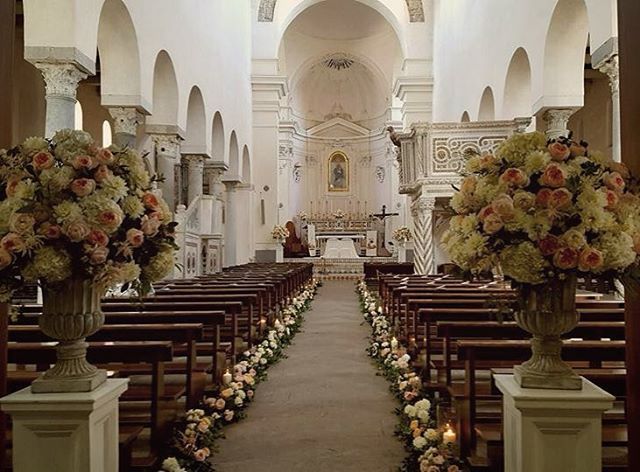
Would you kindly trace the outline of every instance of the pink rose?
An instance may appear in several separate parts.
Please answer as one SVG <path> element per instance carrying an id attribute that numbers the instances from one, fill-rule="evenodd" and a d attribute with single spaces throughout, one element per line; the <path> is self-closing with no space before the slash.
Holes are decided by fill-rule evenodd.
<path id="1" fill-rule="evenodd" d="M 109 238 L 105 232 L 100 230 L 91 230 L 87 237 L 87 241 L 92 245 L 103 246 L 107 246 L 109 242 Z"/>
<path id="2" fill-rule="evenodd" d="M 521 170 L 517 168 L 508 168 L 500 177 L 501 181 L 508 184 L 512 186 L 523 187 L 528 184 L 529 180 L 525 173 Z"/>
<path id="3" fill-rule="evenodd" d="M 619 201 L 619 197 L 617 193 L 609 189 L 605 189 L 604 191 L 606 195 L 606 197 L 607 203 L 606 208 L 611 209 L 613 209 L 618 205 Z"/>
<path id="4" fill-rule="evenodd" d="M 63 226 L 63 231 L 72 242 L 79 242 L 84 240 L 90 234 L 90 230 L 87 224 L 80 220 L 76 220 L 68 223 Z"/>
<path id="5" fill-rule="evenodd" d="M 141 221 L 141 229 L 144 234 L 151 237 L 155 236 L 158 232 L 161 223 L 158 218 L 152 217 L 147 216 L 149 215 L 144 215 Z"/>
<path id="6" fill-rule="evenodd" d="M 464 178 L 461 184 L 460 191 L 464 193 L 470 194 L 474 192 L 476 188 L 477 183 L 477 179 L 475 176 L 471 175 Z"/>
<path id="7" fill-rule="evenodd" d="M 538 247 L 544 256 L 549 256 L 555 254 L 562 246 L 561 242 L 559 238 L 553 235 L 549 234 L 544 238 L 538 241 Z"/>
<path id="8" fill-rule="evenodd" d="M 194 459 L 199 462 L 204 462 L 209 456 L 209 452 L 207 452 L 208 450 L 205 451 L 206 448 L 202 449 L 200 449 L 195 451 L 193 455 L 194 455 Z"/>
<path id="9" fill-rule="evenodd" d="M 86 155 L 78 155 L 73 158 L 72 163 L 73 168 L 77 170 L 86 169 L 91 169 L 94 165 L 94 164 L 90 156 Z"/>
<path id="10" fill-rule="evenodd" d="M 94 179 L 99 183 L 101 183 L 109 178 L 113 176 L 113 174 L 111 170 L 105 165 L 99 165 L 94 173 Z"/>
<path id="11" fill-rule="evenodd" d="M 35 154 L 32 160 L 32 164 L 35 170 L 40 170 L 47 169 L 51 168 L 54 164 L 54 159 L 52 155 L 47 152 L 42 151 Z"/>
<path id="12" fill-rule="evenodd" d="M 405 401 L 411 401 L 416 398 L 417 395 L 413 392 L 406 392 L 405 391 L 404 396 Z"/>
<path id="13" fill-rule="evenodd" d="M 50 239 L 57 239 L 61 236 L 62 232 L 60 226 L 45 222 L 39 227 L 38 233 L 45 236 L 45 238 Z"/>
<path id="14" fill-rule="evenodd" d="M 21 253 L 26 249 L 26 245 L 22 238 L 18 234 L 9 232 L 0 241 L 0 247 L 6 251 L 10 253 Z"/>
<path id="15" fill-rule="evenodd" d="M 565 186 L 566 182 L 566 173 L 558 164 L 554 163 L 550 163 L 546 167 L 544 172 L 540 179 L 540 183 L 549 187 L 556 188 Z"/>
<path id="16" fill-rule="evenodd" d="M 96 182 L 92 179 L 82 178 L 77 179 L 73 180 L 70 186 L 71 191 L 78 197 L 84 197 L 90 194 L 94 191 L 96 186 Z"/>
<path id="17" fill-rule="evenodd" d="M 7 267 L 11 264 L 13 260 L 13 256 L 7 251 L 3 249 L 0 249 L 0 270 L 1 270 Z"/>
<path id="18" fill-rule="evenodd" d="M 152 193 L 148 192 L 143 195 L 142 200 L 143 203 L 146 208 L 156 211 L 160 209 L 160 205 L 157 196 Z"/>
<path id="19" fill-rule="evenodd" d="M 209 428 L 209 423 L 206 421 L 200 421 L 200 422 L 197 427 L 198 431 L 202 433 L 205 433 Z"/>
<path id="20" fill-rule="evenodd" d="M 578 264 L 579 255 L 576 250 L 568 247 L 563 247 L 557 251 L 554 255 L 553 260 L 554 265 L 559 268 L 564 270 L 571 269 L 575 268 Z"/>
<path id="21" fill-rule="evenodd" d="M 548 206 L 552 208 L 560 210 L 565 209 L 571 205 L 573 196 L 571 192 L 567 188 L 562 187 L 557 189 L 552 192 L 548 202 Z"/>
<path id="22" fill-rule="evenodd" d="M 545 208 L 549 206 L 549 201 L 552 194 L 552 190 L 547 188 L 542 188 L 537 192 L 535 199 L 535 205 L 541 208 Z"/>
<path id="23" fill-rule="evenodd" d="M 109 164 L 113 162 L 114 158 L 114 157 L 111 151 L 105 148 L 101 148 L 95 153 L 95 157 L 96 161 L 100 164 Z"/>
<path id="24" fill-rule="evenodd" d="M 486 217 L 483 224 L 483 231 L 489 234 L 493 234 L 496 233 L 502 229 L 504 225 L 503 221 L 500 216 L 494 213 Z"/>
<path id="25" fill-rule="evenodd" d="M 98 215 L 98 219 L 99 223 L 103 225 L 106 228 L 113 230 L 117 229 L 121 225 L 122 221 L 122 215 L 116 212 L 109 210 L 105 210 Z"/>
<path id="26" fill-rule="evenodd" d="M 571 152 L 569 147 L 566 145 L 558 142 L 554 142 L 549 144 L 547 148 L 549 153 L 551 156 L 552 160 L 557 161 L 564 161 L 569 157 Z"/>
<path id="27" fill-rule="evenodd" d="M 607 188 L 616 192 L 621 193 L 624 189 L 626 184 L 624 178 L 617 172 L 609 172 L 603 177 L 603 181 Z"/>
<path id="28" fill-rule="evenodd" d="M 127 241 L 131 246 L 135 248 L 139 247 L 143 244 L 144 240 L 144 234 L 142 231 L 135 228 L 131 228 L 127 230 L 126 237 Z"/>
<path id="29" fill-rule="evenodd" d="M 96 246 L 91 252 L 89 258 L 91 265 L 97 265 L 102 264 L 106 262 L 109 254 L 109 250 L 103 246 Z"/>
<path id="30" fill-rule="evenodd" d="M 580 253 L 578 266 L 580 270 L 586 272 L 598 269 L 604 264 L 604 260 L 603 255 L 600 251 L 590 247 L 585 247 Z"/>
<path id="31" fill-rule="evenodd" d="M 513 218 L 515 214 L 515 210 L 513 200 L 509 195 L 505 194 L 501 194 L 496 197 L 491 204 L 491 206 L 497 215 L 499 215 L 503 221 L 509 221 Z"/>
<path id="32" fill-rule="evenodd" d="M 480 221 L 482 222 L 490 215 L 495 213 L 495 211 L 491 205 L 489 205 L 480 210 L 480 211 L 478 215 Z"/>
<path id="33" fill-rule="evenodd" d="M 226 401 L 224 399 L 220 398 L 218 398 L 215 402 L 215 404 L 214 405 L 217 410 L 224 410 L 226 405 Z"/>

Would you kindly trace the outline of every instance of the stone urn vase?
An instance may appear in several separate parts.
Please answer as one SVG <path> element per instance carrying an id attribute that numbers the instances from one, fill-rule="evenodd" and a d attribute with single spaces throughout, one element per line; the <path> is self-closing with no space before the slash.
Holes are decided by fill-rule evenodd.
<path id="1" fill-rule="evenodd" d="M 87 280 L 70 280 L 64 287 L 56 289 L 44 289 L 43 294 L 43 312 L 39 319 L 39 326 L 48 337 L 58 341 L 56 348 L 57 360 L 55 364 L 32 383 L 31 389 L 33 393 L 74 392 L 85 392 L 92 391 L 106 381 L 106 372 L 90 364 L 86 358 L 87 348 L 86 337 L 98 331 L 104 325 L 104 315 L 101 310 L 101 300 L 104 290 L 97 289 Z"/>
<path id="2" fill-rule="evenodd" d="M 561 359 L 562 344 L 561 335 L 570 331 L 577 325 L 579 318 L 575 307 L 576 285 L 576 276 L 570 276 L 562 280 L 555 280 L 541 285 L 525 285 L 520 287 L 520 307 L 515 316 L 517 324 L 523 329 L 533 335 L 531 342 L 532 355 L 529 360 L 514 368 L 515 380 L 524 388 L 558 389 L 563 390 L 582 390 L 582 379 Z"/>

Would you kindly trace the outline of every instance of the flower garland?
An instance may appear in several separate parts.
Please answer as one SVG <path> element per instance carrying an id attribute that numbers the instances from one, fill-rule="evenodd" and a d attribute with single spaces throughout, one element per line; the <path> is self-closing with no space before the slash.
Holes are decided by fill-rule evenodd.
<path id="1" fill-rule="evenodd" d="M 174 456 L 164 460 L 161 471 L 170 472 L 209 472 L 215 470 L 212 463 L 208 460 L 217 449 L 217 441 L 224 436 L 222 431 L 225 426 L 237 422 L 245 417 L 245 411 L 253 399 L 257 384 L 266 378 L 268 368 L 283 358 L 285 348 L 289 346 L 302 325 L 304 313 L 309 310 L 311 302 L 314 298 L 320 282 L 313 279 L 282 311 L 282 320 L 276 320 L 273 328 L 269 329 L 261 342 L 243 353 L 239 362 L 233 367 L 232 372 L 227 371 L 223 376 L 223 383 L 212 396 L 204 398 L 199 408 L 187 411 L 184 418 L 176 425 L 174 438 L 171 446 Z"/>
<path id="2" fill-rule="evenodd" d="M 409 454 L 401 467 L 404 472 L 459 472 L 464 470 L 464 464 L 455 456 L 456 450 L 455 435 L 450 427 L 445 431 L 438 428 L 435 412 L 435 404 L 427 397 L 427 393 L 423 390 L 421 378 L 416 374 L 411 366 L 411 357 L 406 348 L 393 337 L 390 324 L 375 296 L 370 293 L 364 281 L 357 283 L 357 291 L 360 297 L 361 308 L 364 318 L 372 327 L 371 343 L 366 352 L 375 360 L 378 367 L 391 384 L 390 389 L 401 403 L 401 407 L 397 408 L 396 412 L 400 418 L 395 434 L 403 443 Z"/>

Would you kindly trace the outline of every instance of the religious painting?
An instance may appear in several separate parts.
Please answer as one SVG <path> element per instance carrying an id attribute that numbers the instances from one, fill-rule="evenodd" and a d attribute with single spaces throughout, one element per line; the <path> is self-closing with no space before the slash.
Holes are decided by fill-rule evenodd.
<path id="1" fill-rule="evenodd" d="M 346 155 L 341 152 L 336 152 L 329 157 L 328 166 L 328 186 L 329 192 L 349 192 L 349 161 Z"/>

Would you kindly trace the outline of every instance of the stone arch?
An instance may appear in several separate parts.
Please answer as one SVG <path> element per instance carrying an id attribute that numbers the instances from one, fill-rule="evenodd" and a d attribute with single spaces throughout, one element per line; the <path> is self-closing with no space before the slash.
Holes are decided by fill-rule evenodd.
<path id="1" fill-rule="evenodd" d="M 83 130 L 83 108 L 79 100 L 77 100 L 75 104 L 74 111 L 74 129 L 77 130 Z"/>
<path id="2" fill-rule="evenodd" d="M 97 47 L 100 61 L 102 105 L 136 106 L 140 104 L 141 97 L 140 78 L 140 60 L 137 35 L 132 19 L 126 6 L 122 0 L 106 0 L 103 5 L 99 19 Z"/>
<path id="3" fill-rule="evenodd" d="M 585 52 L 588 40 L 589 27 L 587 9 L 584 0 L 559 0 L 554 10 L 547 33 L 545 41 L 542 93 L 544 100 L 541 106 L 581 106 L 583 101 Z M 568 101 L 579 103 L 559 103 Z"/>
<path id="4" fill-rule="evenodd" d="M 493 92 L 491 87 L 487 86 L 484 90 L 481 98 L 480 103 L 478 115 L 478 121 L 493 121 L 495 118 L 495 102 Z"/>
<path id="5" fill-rule="evenodd" d="M 206 123 L 206 117 L 204 100 L 201 92 L 198 86 L 193 86 L 189 95 L 187 114 L 187 119 L 186 138 L 181 147 L 184 154 L 192 153 L 193 154 L 207 154 Z"/>
<path id="6" fill-rule="evenodd" d="M 178 119 L 179 99 L 177 79 L 174 66 L 170 56 L 167 51 L 161 50 L 156 57 L 154 69 L 153 88 L 153 114 L 147 118 L 147 123 L 159 125 L 176 125 Z"/>
<path id="7" fill-rule="evenodd" d="M 212 154 L 211 154 L 213 161 L 223 162 L 225 158 L 225 138 L 224 125 L 222 117 L 220 112 L 216 112 L 214 116 L 212 127 Z"/>
<path id="8" fill-rule="evenodd" d="M 240 162 L 239 147 L 237 137 L 235 130 L 230 134 L 229 151 L 229 174 L 233 176 L 240 176 Z"/>
<path id="9" fill-rule="evenodd" d="M 243 146 L 242 163 L 242 181 L 246 184 L 250 184 L 252 179 L 251 172 L 251 166 L 250 155 L 249 150 L 247 145 Z"/>
<path id="10" fill-rule="evenodd" d="M 470 116 L 468 112 L 468 111 L 465 110 L 462 115 L 460 121 L 464 123 L 466 122 L 470 122 Z"/>
<path id="11" fill-rule="evenodd" d="M 520 46 L 514 53 L 509 64 L 505 81 L 504 93 L 502 109 L 503 118 L 510 119 L 518 117 L 530 116 L 532 111 L 531 88 L 531 70 L 529 58 L 526 51 Z"/>

